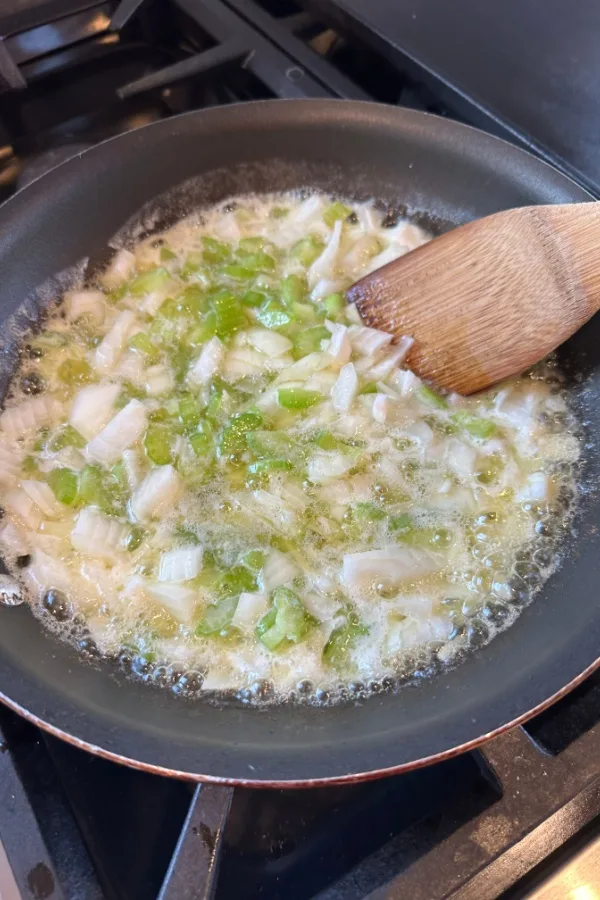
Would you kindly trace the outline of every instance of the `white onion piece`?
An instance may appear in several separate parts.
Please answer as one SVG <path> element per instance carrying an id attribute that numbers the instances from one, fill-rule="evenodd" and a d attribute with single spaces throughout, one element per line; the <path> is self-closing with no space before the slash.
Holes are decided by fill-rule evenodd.
<path id="1" fill-rule="evenodd" d="M 290 556 L 278 550 L 271 550 L 264 564 L 261 577 L 264 589 L 268 592 L 272 592 L 276 588 L 292 581 L 297 575 L 301 574 L 301 570 L 291 558 Z"/>
<path id="2" fill-rule="evenodd" d="M 286 369 L 281 372 L 277 377 L 274 384 L 280 384 L 295 381 L 303 381 L 307 379 L 315 373 L 327 368 L 330 364 L 331 360 L 326 353 L 314 352 L 302 358 Z"/>
<path id="3" fill-rule="evenodd" d="M 135 255 L 125 249 L 121 249 L 115 254 L 108 267 L 103 273 L 101 277 L 102 282 L 110 291 L 118 287 L 132 276 L 135 270 Z"/>
<path id="4" fill-rule="evenodd" d="M 236 609 L 231 622 L 234 627 L 239 628 L 245 631 L 252 631 L 260 618 L 266 613 L 268 606 L 268 596 L 266 592 L 241 592 Z"/>
<path id="5" fill-rule="evenodd" d="M 89 316 L 97 323 L 101 323 L 104 319 L 106 309 L 105 304 L 105 296 L 102 291 L 94 290 L 67 291 L 64 298 L 65 307 L 68 319 L 73 322 L 84 316 Z"/>
<path id="6" fill-rule="evenodd" d="M 127 533 L 127 529 L 117 521 L 93 508 L 89 507 L 80 511 L 71 534 L 71 542 L 74 549 L 88 556 L 105 559 L 110 561 L 114 560 L 121 548 Z"/>
<path id="7" fill-rule="evenodd" d="M 337 368 L 340 368 L 350 361 L 352 350 L 352 346 L 348 334 L 348 330 L 346 326 L 339 324 L 333 325 L 332 336 L 327 347 L 327 352 L 330 358 L 330 365 Z"/>
<path id="8" fill-rule="evenodd" d="M 198 595 L 193 589 L 177 584 L 169 584 L 151 583 L 146 585 L 145 590 L 148 595 L 166 609 L 179 622 L 186 625 L 191 624 L 194 618 L 195 610 L 198 600 Z"/>
<path id="9" fill-rule="evenodd" d="M 110 329 L 96 348 L 92 360 L 92 364 L 95 370 L 102 375 L 114 368 L 122 353 L 128 340 L 136 326 L 136 315 L 130 310 L 124 310 L 115 319 Z"/>
<path id="10" fill-rule="evenodd" d="M 131 511 L 136 520 L 142 522 L 147 521 L 164 509 L 173 506 L 177 501 L 181 485 L 179 476 L 171 465 L 163 465 L 152 470 L 135 492 L 131 500 Z"/>
<path id="11" fill-rule="evenodd" d="M 158 365 L 149 368 L 146 372 L 146 390 L 149 395 L 154 396 L 166 395 L 174 390 L 175 384 L 172 372 L 167 367 Z"/>
<path id="12" fill-rule="evenodd" d="M 160 558 L 157 580 L 163 582 L 183 582 L 196 578 L 202 569 L 203 551 L 202 546 L 186 546 L 163 553 Z"/>
<path id="13" fill-rule="evenodd" d="M 395 368 L 397 368 L 404 359 L 414 342 L 412 338 L 406 337 L 402 337 L 396 346 L 369 370 L 369 374 L 370 380 L 376 381 L 385 380 Z"/>
<path id="14" fill-rule="evenodd" d="M 321 300 L 330 295 L 343 291 L 348 285 L 348 279 L 339 279 L 323 278 L 318 280 L 310 293 L 311 300 L 315 302 Z"/>
<path id="15" fill-rule="evenodd" d="M 248 348 L 232 349 L 226 356 L 224 368 L 224 377 L 229 381 L 234 381 L 249 376 L 253 376 L 261 374 L 268 362 L 267 357 L 253 349 Z"/>
<path id="16" fill-rule="evenodd" d="M 5 521 L 0 528 L 0 545 L 6 553 L 14 557 L 27 555 L 30 551 L 30 547 L 22 530 L 13 523 L 9 521 Z"/>
<path id="17" fill-rule="evenodd" d="M 390 378 L 390 380 L 393 385 L 398 388 L 402 397 L 406 397 L 413 393 L 421 384 L 421 379 L 410 370 L 406 369 L 398 369 Z"/>
<path id="18" fill-rule="evenodd" d="M 288 352 L 292 347 L 292 343 L 287 337 L 269 329 L 261 328 L 256 327 L 249 330 L 245 333 L 248 343 L 256 350 L 268 357 L 276 358 Z"/>
<path id="19" fill-rule="evenodd" d="M 324 451 L 311 457 L 308 463 L 307 471 L 308 479 L 314 483 L 324 483 L 342 477 L 354 466 L 355 462 L 354 458 L 339 452 L 334 451 L 328 452 Z"/>
<path id="20" fill-rule="evenodd" d="M 531 501 L 544 502 L 548 500 L 550 493 L 550 480 L 547 474 L 543 472 L 534 472 L 528 476 L 524 486 L 517 492 L 516 499 L 522 502 Z"/>
<path id="21" fill-rule="evenodd" d="M 5 409 L 0 416 L 0 429 L 11 439 L 16 439 L 22 437 L 28 432 L 41 427 L 47 425 L 60 416 L 62 409 L 62 403 L 46 393 L 27 400 L 17 405 Z"/>
<path id="22" fill-rule="evenodd" d="M 187 376 L 188 382 L 193 386 L 200 386 L 209 383 L 215 375 L 219 373 L 222 367 L 225 356 L 225 349 L 219 338 L 215 336 L 204 346 L 200 355 L 196 362 L 192 364 Z"/>
<path id="23" fill-rule="evenodd" d="M 388 418 L 393 400 L 388 395 L 384 394 L 376 394 L 373 401 L 372 412 L 373 419 L 380 424 L 385 424 Z"/>
<path id="24" fill-rule="evenodd" d="M 358 378 L 353 364 L 350 362 L 343 366 L 340 370 L 338 378 L 331 390 L 331 401 L 336 411 L 341 413 L 348 412 L 357 394 L 358 388 Z"/>
<path id="25" fill-rule="evenodd" d="M 395 260 L 406 253 L 408 248 L 393 240 L 381 253 L 371 258 L 364 270 L 364 274 L 368 274 Z"/>
<path id="26" fill-rule="evenodd" d="M 130 491 L 134 491 L 138 486 L 142 479 L 142 467 L 138 453 L 134 450 L 125 450 L 122 455 L 122 459 L 126 476 Z"/>
<path id="27" fill-rule="evenodd" d="M 367 260 L 379 254 L 382 248 L 378 238 L 373 234 L 363 234 L 353 243 L 350 249 L 344 256 L 341 263 L 342 268 L 351 275 L 358 274 L 362 271 L 363 267 Z"/>
<path id="28" fill-rule="evenodd" d="M 265 490 L 260 489 L 253 491 L 254 499 L 259 508 L 258 512 L 262 514 L 277 527 L 287 531 L 295 526 L 297 519 L 296 512 L 285 502 L 283 498 Z"/>
<path id="29" fill-rule="evenodd" d="M 385 332 L 365 326 L 356 326 L 354 325 L 349 327 L 348 332 L 352 345 L 353 349 L 362 356 L 369 357 L 376 357 L 391 343 L 393 336 Z"/>
<path id="30" fill-rule="evenodd" d="M 107 465 L 118 461 L 124 451 L 137 441 L 142 435 L 146 427 L 147 411 L 146 407 L 138 400 L 132 399 L 87 445 L 85 450 L 87 457 Z"/>
<path id="31" fill-rule="evenodd" d="M 22 452 L 16 448 L 10 447 L 5 443 L 0 441 L 0 484 L 6 487 L 12 486 L 19 479 L 22 460 Z"/>
<path id="32" fill-rule="evenodd" d="M 475 474 L 477 457 L 477 452 L 474 448 L 455 438 L 450 438 L 446 444 L 445 459 L 450 470 L 461 479 L 466 479 L 473 478 Z"/>
<path id="33" fill-rule="evenodd" d="M 405 581 L 420 578 L 438 571 L 445 565 L 444 556 L 428 551 L 394 546 L 390 546 L 383 549 L 343 555 L 342 579 L 348 587 L 357 589 L 370 585 L 375 581 L 381 581 L 387 584 L 395 585 Z"/>
<path id="34" fill-rule="evenodd" d="M 308 284 L 312 288 L 322 278 L 331 278 L 335 271 L 340 242 L 342 231 L 342 221 L 336 221 L 330 238 L 325 248 L 321 254 L 310 267 L 307 273 Z"/>
<path id="35" fill-rule="evenodd" d="M 42 515 L 38 507 L 23 489 L 19 488 L 14 488 L 5 494 L 3 502 L 4 507 L 23 524 L 32 531 L 37 531 L 42 520 Z"/>
<path id="36" fill-rule="evenodd" d="M 22 480 L 21 487 L 46 518 L 58 518 L 62 513 L 62 505 L 56 500 L 52 491 L 48 484 L 35 480 Z"/>
<path id="37" fill-rule="evenodd" d="M 95 437 L 111 419 L 116 401 L 121 389 L 120 384 L 99 384 L 86 386 L 76 394 L 73 401 L 69 417 L 69 424 L 88 441 Z"/>

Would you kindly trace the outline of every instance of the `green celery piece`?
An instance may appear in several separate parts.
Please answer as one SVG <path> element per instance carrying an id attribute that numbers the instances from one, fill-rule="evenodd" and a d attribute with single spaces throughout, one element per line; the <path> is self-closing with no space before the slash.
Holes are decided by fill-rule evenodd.
<path id="1" fill-rule="evenodd" d="M 22 473 L 29 476 L 34 475 L 39 476 L 40 472 L 37 461 L 33 456 L 26 456 L 23 460 L 21 466 Z"/>
<path id="2" fill-rule="evenodd" d="M 484 463 L 485 467 L 481 471 L 477 473 L 477 478 L 480 483 L 485 484 L 495 484 L 497 481 L 504 467 L 504 463 L 500 456 L 495 454 L 484 458 L 485 462 Z"/>
<path id="3" fill-rule="evenodd" d="M 344 204 L 338 201 L 336 201 L 329 206 L 325 211 L 323 215 L 323 219 L 326 225 L 333 227 L 337 220 L 344 220 L 353 212 L 350 208 Z"/>
<path id="4" fill-rule="evenodd" d="M 141 274 L 133 279 L 128 286 L 128 291 L 132 296 L 140 297 L 162 288 L 170 279 L 170 273 L 165 267 L 159 267 Z"/>
<path id="5" fill-rule="evenodd" d="M 265 294 L 255 290 L 249 290 L 244 293 L 241 299 L 241 301 L 244 306 L 255 307 L 260 307 L 265 302 L 267 298 Z"/>
<path id="6" fill-rule="evenodd" d="M 163 326 L 170 331 L 173 329 L 173 320 L 177 319 L 182 313 L 179 302 L 175 298 L 171 297 L 164 300 L 159 309 L 156 317 L 160 322 L 160 319 L 165 319 L 172 324 L 168 325 Z"/>
<path id="7" fill-rule="evenodd" d="M 248 552 L 241 558 L 240 562 L 248 568 L 252 573 L 257 574 L 262 570 L 267 555 L 263 551 L 257 550 L 253 550 Z"/>
<path id="8" fill-rule="evenodd" d="M 205 417 L 212 422 L 216 422 L 221 418 L 224 399 L 224 392 L 221 390 L 215 390 L 213 393 L 204 413 Z"/>
<path id="9" fill-rule="evenodd" d="M 270 211 L 269 215 L 273 218 L 278 219 L 283 218 L 289 214 L 289 208 L 285 207 L 273 207 Z"/>
<path id="10" fill-rule="evenodd" d="M 225 243 L 210 237 L 205 236 L 202 238 L 203 246 L 203 258 L 204 262 L 210 265 L 224 263 L 230 259 L 231 255 L 230 247 Z"/>
<path id="11" fill-rule="evenodd" d="M 224 290 L 219 292 L 212 298 L 212 303 L 215 315 L 215 330 L 218 337 L 222 339 L 247 326 L 248 322 L 238 299 L 229 291 Z"/>
<path id="12" fill-rule="evenodd" d="M 153 462 L 159 465 L 166 465 L 173 462 L 172 446 L 175 435 L 172 430 L 168 426 L 158 423 L 151 423 L 148 427 L 144 439 L 144 445 L 147 457 Z"/>
<path id="13" fill-rule="evenodd" d="M 99 466 L 89 465 L 83 468 L 79 474 L 78 495 L 78 500 L 80 505 L 87 506 L 87 505 L 98 506 L 103 512 L 112 512 L 114 507 L 113 498 L 105 483 L 105 479 L 102 470 Z"/>
<path id="14" fill-rule="evenodd" d="M 359 393 L 362 394 L 373 394 L 378 392 L 377 384 L 374 382 L 366 383 Z"/>
<path id="15" fill-rule="evenodd" d="M 195 532 L 180 525 L 175 528 L 175 535 L 180 542 L 184 544 L 198 545 L 201 542 Z M 204 565 L 207 565 L 207 552 L 204 556 Z"/>
<path id="16" fill-rule="evenodd" d="M 92 376 L 92 370 L 88 362 L 83 359 L 70 358 L 65 360 L 58 366 L 57 373 L 60 380 L 67 384 L 72 386 L 86 383 L 90 381 Z"/>
<path id="17" fill-rule="evenodd" d="M 218 443 L 218 456 L 231 456 L 243 452 L 247 446 L 246 437 L 248 432 L 252 432 L 259 428 L 263 422 L 261 414 L 257 411 L 247 411 L 249 412 L 239 414 L 233 417 L 221 433 Z"/>
<path id="18" fill-rule="evenodd" d="M 263 251 L 244 253 L 241 259 L 242 266 L 253 271 L 255 275 L 261 272 L 271 272 L 275 270 L 276 264 L 276 260 L 269 254 Z"/>
<path id="19" fill-rule="evenodd" d="M 348 451 L 348 445 L 342 440 L 335 437 L 327 430 L 320 430 L 314 438 L 314 443 L 321 449 L 331 451 Z"/>
<path id="20" fill-rule="evenodd" d="M 257 581 L 255 576 L 249 569 L 242 565 L 236 565 L 220 577 L 215 589 L 216 594 L 221 597 L 236 596 L 243 592 L 248 592 L 255 591 L 257 587 Z"/>
<path id="21" fill-rule="evenodd" d="M 354 645 L 358 637 L 368 634 L 368 628 L 360 623 L 355 614 L 349 617 L 348 623 L 333 630 L 323 650 L 323 660 L 326 665 L 335 669 L 343 669 L 347 664 L 348 660 L 348 656 Z"/>
<path id="22" fill-rule="evenodd" d="M 132 552 L 139 548 L 144 538 L 145 534 L 144 530 L 139 525 L 133 525 L 125 541 L 125 548 L 128 552 Z"/>
<path id="23" fill-rule="evenodd" d="M 179 383 L 183 381 L 188 372 L 191 360 L 191 353 L 189 348 L 182 343 L 178 342 L 169 348 L 168 355 L 168 360 L 176 380 Z"/>
<path id="24" fill-rule="evenodd" d="M 50 430 L 46 427 L 42 427 L 44 428 L 39 429 L 36 439 L 33 445 L 33 450 L 38 452 L 44 450 L 48 436 Z"/>
<path id="25" fill-rule="evenodd" d="M 164 407 L 160 407 L 153 410 L 148 413 L 148 417 L 149 421 L 154 422 L 166 422 L 169 418 L 169 410 Z M 178 409 L 178 402 L 177 404 L 177 411 Z"/>
<path id="26" fill-rule="evenodd" d="M 487 439 L 493 436 L 497 430 L 497 426 L 492 420 L 473 415 L 465 411 L 458 411 L 449 417 L 455 424 L 469 433 L 472 437 L 483 439 Z"/>
<path id="27" fill-rule="evenodd" d="M 408 513 L 392 517 L 388 521 L 388 528 L 395 533 L 396 539 L 415 547 L 429 547 L 440 549 L 448 547 L 452 539 L 451 533 L 446 528 L 424 527 L 416 527 Z"/>
<path id="28" fill-rule="evenodd" d="M 448 409 L 448 404 L 446 398 L 433 390 L 426 385 L 422 384 L 417 391 L 417 395 L 420 401 L 426 405 L 439 409 Z"/>
<path id="29" fill-rule="evenodd" d="M 239 596 L 229 596 L 220 600 L 215 604 L 211 604 L 205 609 L 203 617 L 197 626 L 195 632 L 199 636 L 210 636 L 217 635 L 224 631 L 231 622 L 239 600 Z"/>
<path id="30" fill-rule="evenodd" d="M 318 624 L 317 620 L 311 616 L 295 593 L 289 589 L 281 587 L 275 590 L 273 596 L 273 607 L 261 618 L 256 627 L 255 633 L 258 638 L 268 649 L 273 650 L 280 648 L 283 643 L 289 641 L 296 643 L 304 639 L 313 627 Z"/>
<path id="31" fill-rule="evenodd" d="M 281 299 L 285 306 L 292 307 L 294 303 L 299 303 L 304 299 L 308 292 L 308 286 L 305 278 L 296 274 L 289 274 L 284 279 L 281 285 Z"/>
<path id="32" fill-rule="evenodd" d="M 146 356 L 150 364 L 157 362 L 160 357 L 160 353 L 149 337 L 145 332 L 139 332 L 131 337 L 128 343 L 129 348 Z"/>
<path id="33" fill-rule="evenodd" d="M 400 536 L 407 535 L 413 531 L 414 531 L 414 527 L 412 519 L 410 515 L 405 513 L 400 515 L 390 517 L 388 521 L 388 526 L 391 531 L 398 532 Z"/>
<path id="34" fill-rule="evenodd" d="M 178 398 L 178 417 L 183 426 L 186 431 L 195 429 L 198 425 L 200 421 L 200 410 L 196 398 L 190 393 L 186 393 Z"/>
<path id="35" fill-rule="evenodd" d="M 296 320 L 300 323 L 305 325 L 309 324 L 313 325 L 318 321 L 317 310 L 313 303 L 306 303 L 294 302 L 290 308 Z"/>
<path id="36" fill-rule="evenodd" d="M 113 466 L 111 470 L 111 481 L 109 482 L 112 493 L 116 496 L 118 495 L 122 503 L 128 496 L 130 491 L 127 475 L 123 461 L 120 461 Z"/>
<path id="37" fill-rule="evenodd" d="M 327 295 L 321 302 L 321 309 L 326 313 L 326 317 L 330 319 L 336 319 L 343 313 L 346 303 L 342 294 L 338 293 Z"/>
<path id="38" fill-rule="evenodd" d="M 263 250 L 267 242 L 265 238 L 261 236 L 254 236 L 241 239 L 236 252 L 238 256 L 243 256 L 255 253 Z"/>
<path id="39" fill-rule="evenodd" d="M 178 305 L 182 311 L 194 316 L 201 316 L 208 308 L 209 300 L 206 291 L 198 285 L 189 285 L 184 290 L 182 294 L 178 299 Z"/>
<path id="40" fill-rule="evenodd" d="M 200 252 L 192 252 L 187 255 L 183 266 L 181 270 L 181 275 L 184 279 L 195 274 L 204 267 L 204 255 Z"/>
<path id="41" fill-rule="evenodd" d="M 74 447 L 81 450 L 86 445 L 86 441 L 80 433 L 69 424 L 60 428 L 50 441 L 48 447 L 53 452 L 57 452 L 67 447 Z"/>
<path id="42" fill-rule="evenodd" d="M 146 395 L 144 390 L 132 384 L 131 382 L 125 381 L 123 383 L 115 405 L 117 409 L 120 409 L 127 405 L 131 399 L 135 399 L 142 400 Z"/>
<path id="43" fill-rule="evenodd" d="M 188 438 L 194 454 L 198 457 L 206 456 L 212 451 L 214 442 L 212 428 L 208 422 L 204 421 L 198 423 L 198 428 L 196 432 L 192 434 Z"/>
<path id="44" fill-rule="evenodd" d="M 63 504 L 69 506 L 74 505 L 78 495 L 78 479 L 76 473 L 69 469 L 65 468 L 57 468 L 50 471 L 48 475 L 48 483 L 58 501 Z"/>
<path id="45" fill-rule="evenodd" d="M 313 391 L 300 388 L 288 387 L 290 388 L 278 388 L 278 402 L 281 407 L 291 410 L 305 410 L 325 399 L 319 391 Z"/>
<path id="46" fill-rule="evenodd" d="M 216 317 L 215 312 L 211 311 L 203 316 L 201 323 L 190 331 L 186 338 L 186 342 L 190 345 L 197 346 L 202 344 L 214 337 L 216 330 Z"/>
<path id="47" fill-rule="evenodd" d="M 353 508 L 355 517 L 360 521 L 365 522 L 374 522 L 383 520 L 386 516 L 385 512 L 381 507 L 374 503 L 370 502 L 357 502 Z"/>
<path id="48" fill-rule="evenodd" d="M 275 300 L 269 297 L 260 307 L 257 314 L 257 320 L 267 328 L 274 329 L 282 328 L 294 321 L 294 316 L 291 311 L 287 310 Z"/>
<path id="49" fill-rule="evenodd" d="M 295 464 L 301 464 L 304 460 L 304 453 L 301 447 L 282 432 L 261 430 L 249 431 L 246 435 L 246 442 L 251 451 L 260 459 L 286 459 Z"/>
<path id="50" fill-rule="evenodd" d="M 253 280 L 256 276 L 258 270 L 239 264 L 229 264 L 219 267 L 218 274 L 239 281 L 248 281 Z"/>
<path id="51" fill-rule="evenodd" d="M 168 246 L 163 246 L 160 250 L 160 254 L 159 254 L 161 262 L 168 262 L 173 260 L 177 258 L 177 254 L 172 251 Z"/>
<path id="52" fill-rule="evenodd" d="M 330 339 L 331 335 L 325 326 L 320 325 L 305 329 L 296 334 L 293 340 L 292 354 L 295 359 L 299 359 L 307 355 L 312 352 L 318 352 L 321 348 L 321 341 Z"/>
<path id="53" fill-rule="evenodd" d="M 290 471 L 294 469 L 293 465 L 290 461 L 283 459 L 262 459 L 253 463 L 248 466 L 248 470 L 250 474 L 268 474 L 273 472 Z"/>
<path id="54" fill-rule="evenodd" d="M 324 249 L 325 245 L 323 241 L 311 235 L 298 241 L 291 249 L 290 254 L 293 258 L 297 259 L 301 264 L 307 268 L 311 266 L 314 261 L 320 256 Z"/>

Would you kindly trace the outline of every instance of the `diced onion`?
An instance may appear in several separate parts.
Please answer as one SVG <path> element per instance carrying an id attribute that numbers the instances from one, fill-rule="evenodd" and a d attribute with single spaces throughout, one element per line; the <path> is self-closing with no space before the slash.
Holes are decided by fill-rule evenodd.
<path id="1" fill-rule="evenodd" d="M 358 588 L 373 584 L 375 580 L 394 585 L 426 576 L 440 570 L 445 564 L 445 558 L 440 554 L 418 549 L 390 546 L 383 549 L 345 555 L 343 559 L 342 575 L 344 583 L 350 588 Z"/>
<path id="2" fill-rule="evenodd" d="M 90 556 L 109 560 L 113 560 L 121 548 L 127 529 L 119 522 L 93 508 L 89 507 L 84 509 L 79 513 L 74 528 L 71 533 L 71 543 L 76 550 Z"/>
<path id="3" fill-rule="evenodd" d="M 86 386 L 75 395 L 69 417 L 69 424 L 88 441 L 92 440 L 104 427 L 110 420 L 113 414 L 116 401 L 121 389 L 119 384 L 100 384 Z"/>
<path id="4" fill-rule="evenodd" d="M 16 439 L 22 437 L 28 432 L 46 425 L 60 416 L 62 409 L 62 404 L 50 395 L 44 394 L 24 401 L 17 405 L 5 409 L 0 416 L 0 429 L 11 439 Z"/>
<path id="5" fill-rule="evenodd" d="M 163 553 L 160 558 L 158 574 L 158 582 L 183 582 L 195 578 L 200 572 L 202 568 L 203 550 L 202 546 L 187 546 Z"/>
<path id="6" fill-rule="evenodd" d="M 180 488 L 180 479 L 174 468 L 170 464 L 154 468 L 134 493 L 131 502 L 131 509 L 135 519 L 142 522 L 147 521 L 160 512 L 163 508 L 174 505 L 177 501 Z"/>
<path id="7" fill-rule="evenodd" d="M 102 431 L 87 444 L 86 451 L 88 458 L 107 464 L 116 462 L 120 457 L 123 451 L 139 440 L 145 430 L 147 417 L 147 408 L 134 398 L 102 429 Z"/>
<path id="8" fill-rule="evenodd" d="M 109 330 L 95 350 L 92 362 L 95 370 L 100 374 L 108 373 L 116 364 L 136 324 L 136 316 L 131 310 L 124 310 L 117 317 Z"/>
<path id="9" fill-rule="evenodd" d="M 225 349 L 219 338 L 215 336 L 209 340 L 203 348 L 198 360 L 192 365 L 188 373 L 187 380 L 193 386 L 200 386 L 209 383 L 215 375 L 219 373 L 223 364 L 225 356 Z"/>

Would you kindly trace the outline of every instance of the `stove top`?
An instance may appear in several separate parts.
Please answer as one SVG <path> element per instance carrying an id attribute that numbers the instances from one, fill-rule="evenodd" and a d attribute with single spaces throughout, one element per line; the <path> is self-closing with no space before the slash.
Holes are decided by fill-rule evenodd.
<path id="1" fill-rule="evenodd" d="M 450 900 L 550 900 L 553 896 L 581 900 L 600 898 L 598 847 L 600 804 L 600 676 L 594 676 L 567 698 L 524 727 L 491 741 L 485 748 L 425 769 L 371 783 L 311 790 L 277 791 L 200 787 L 123 768 L 49 737 L 7 710 L 0 709 L 0 900 L 196 900 L 200 898 L 292 900 Z M 395 7 L 386 26 L 370 21 L 386 4 L 310 0 L 310 10 L 287 0 L 105 0 L 4 0 L 0 14 L 0 199 L 84 148 L 113 135 L 189 109 L 269 97 L 340 97 L 400 104 L 481 125 L 482 100 L 447 88 L 443 72 L 433 73 L 418 59 L 408 65 L 395 30 L 409 6 Z M 488 127 L 532 145 L 531 134 L 486 118 Z"/>

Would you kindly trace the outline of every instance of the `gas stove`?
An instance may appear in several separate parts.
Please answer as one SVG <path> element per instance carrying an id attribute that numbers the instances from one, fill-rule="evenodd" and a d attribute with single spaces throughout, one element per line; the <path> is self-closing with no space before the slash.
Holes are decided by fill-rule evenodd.
<path id="1" fill-rule="evenodd" d="M 600 675 L 595 677 L 533 721 L 490 742 L 484 748 L 427 768 L 374 782 L 309 790 L 279 791 L 192 785 L 120 767 L 56 740 L 6 710 L 0 708 L 0 899 L 7 900 L 187 900 L 267 897 L 271 900 L 384 900 L 535 900 L 600 898 Z M 539 116 L 516 122 L 496 93 L 485 104 L 485 82 L 471 92 L 464 79 L 458 87 L 432 51 L 442 39 L 408 27 L 423 12 L 417 2 L 405 23 L 406 47 L 390 2 L 313 0 L 305 7 L 286 0 L 106 0 L 4 0 L 0 14 L 0 199 L 95 142 L 177 113 L 218 104 L 273 97 L 332 97 L 372 100 L 412 107 L 479 125 L 537 151 L 595 191 L 596 177 L 583 156 L 566 158 L 563 145 L 540 135 Z M 391 27 L 380 24 L 387 10 Z M 522 0 L 522 9 L 536 4 Z"/>

